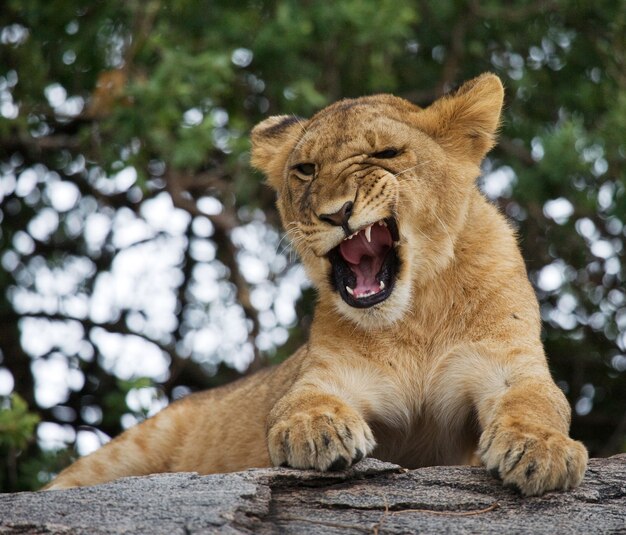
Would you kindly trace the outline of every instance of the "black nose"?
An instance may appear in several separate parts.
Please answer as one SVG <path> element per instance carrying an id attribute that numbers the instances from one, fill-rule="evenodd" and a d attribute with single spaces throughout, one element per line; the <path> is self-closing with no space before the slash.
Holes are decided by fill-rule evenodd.
<path id="1" fill-rule="evenodd" d="M 348 227 L 348 221 L 352 213 L 353 206 L 353 202 L 349 201 L 342 206 L 340 210 L 335 213 L 331 214 L 323 214 L 319 216 L 321 220 L 335 226 L 341 226 L 345 228 Z"/>

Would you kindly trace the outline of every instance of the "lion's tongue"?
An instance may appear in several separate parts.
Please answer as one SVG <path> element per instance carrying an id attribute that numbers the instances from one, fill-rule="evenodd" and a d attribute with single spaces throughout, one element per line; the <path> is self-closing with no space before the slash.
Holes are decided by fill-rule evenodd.
<path id="1" fill-rule="evenodd" d="M 376 224 L 371 227 L 371 241 L 367 241 L 365 229 L 352 238 L 344 240 L 340 245 L 339 249 L 342 256 L 356 276 L 356 285 L 353 289 L 355 297 L 380 292 L 380 282 L 375 278 L 382 267 L 386 254 L 392 245 L 392 237 L 386 226 Z"/>

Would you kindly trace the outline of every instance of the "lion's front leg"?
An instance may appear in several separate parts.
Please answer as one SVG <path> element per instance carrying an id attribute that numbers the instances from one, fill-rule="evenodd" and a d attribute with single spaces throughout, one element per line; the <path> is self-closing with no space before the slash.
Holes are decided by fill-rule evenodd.
<path id="1" fill-rule="evenodd" d="M 271 460 L 275 466 L 287 466 L 303 469 L 313 468 L 321 471 L 332 470 L 342 470 L 366 456 L 374 449 L 375 441 L 371 431 L 364 419 L 354 408 L 337 396 L 325 393 L 313 388 L 297 388 L 279 401 L 271 412 L 268 422 L 268 447 Z"/>
<path id="2" fill-rule="evenodd" d="M 565 397 L 549 376 L 525 377 L 514 371 L 504 381 L 504 386 L 496 396 L 483 395 L 478 405 L 479 417 L 483 424 L 483 431 L 480 439 L 478 452 L 486 468 L 501 479 L 505 485 L 518 489 L 524 496 L 539 495 L 551 490 L 563 490 L 575 487 L 582 481 L 588 460 L 588 454 L 583 444 L 568 437 L 570 409 Z"/>

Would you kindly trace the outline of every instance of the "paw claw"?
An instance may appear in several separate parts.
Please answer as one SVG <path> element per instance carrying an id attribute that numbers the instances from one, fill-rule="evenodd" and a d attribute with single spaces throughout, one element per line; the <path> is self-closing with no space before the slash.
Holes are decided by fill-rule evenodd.
<path id="1" fill-rule="evenodd" d="M 525 477 L 528 479 L 532 477 L 532 476 L 535 472 L 537 468 L 535 463 L 533 462 L 532 461 L 527 467 L 525 471 Z"/>
<path id="2" fill-rule="evenodd" d="M 571 439 L 567 435 L 544 427 L 510 418 L 486 430 L 480 440 L 480 457 L 491 475 L 502 480 L 505 487 L 517 489 L 524 496 L 540 495 L 550 490 L 563 490 L 577 486 L 583 478 L 587 460 L 587 452 L 582 444 Z"/>
<path id="3" fill-rule="evenodd" d="M 517 484 L 513 483 L 506 483 L 508 484 L 504 484 L 504 487 L 516 493 L 521 495 L 523 494 L 522 491 Z"/>
<path id="4" fill-rule="evenodd" d="M 499 469 L 496 467 L 494 467 L 490 469 L 489 468 L 488 472 L 491 476 L 499 480 L 501 479 Z"/>
<path id="5" fill-rule="evenodd" d="M 285 464 L 295 468 L 337 471 L 344 470 L 354 462 L 357 462 L 374 449 L 375 442 L 370 429 L 360 415 L 350 407 L 338 402 L 334 405 L 330 403 L 297 412 L 279 420 L 271 426 L 268 432 L 268 448 L 272 462 L 276 467 Z"/>
<path id="6" fill-rule="evenodd" d="M 330 471 L 342 471 L 346 469 L 349 465 L 349 461 L 345 458 L 341 456 L 340 456 L 332 462 L 332 463 L 328 469 Z"/>

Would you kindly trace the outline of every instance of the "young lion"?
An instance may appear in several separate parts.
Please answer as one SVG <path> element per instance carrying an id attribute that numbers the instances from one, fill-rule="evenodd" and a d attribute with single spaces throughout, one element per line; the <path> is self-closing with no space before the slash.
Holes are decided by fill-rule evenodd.
<path id="1" fill-rule="evenodd" d="M 563 394 L 551 379 L 541 343 L 538 307 L 511 227 L 475 186 L 481 160 L 494 143 L 503 100 L 503 87 L 496 75 L 484 74 L 424 109 L 389 94 L 339 101 L 306 120 L 288 116 L 269 117 L 252 131 L 252 163 L 265 173 L 278 196 L 277 204 L 284 225 L 319 295 L 309 342 L 282 364 L 224 387 L 182 399 L 63 471 L 47 488 L 54 489 L 102 483 L 119 477 L 171 471 L 196 471 L 203 474 L 282 465 L 303 469 L 340 470 L 368 455 L 412 468 L 430 465 L 470 463 L 477 453 L 485 467 L 526 496 L 575 487 L 582 480 L 587 462 L 585 446 L 567 437 L 571 410 Z"/>

